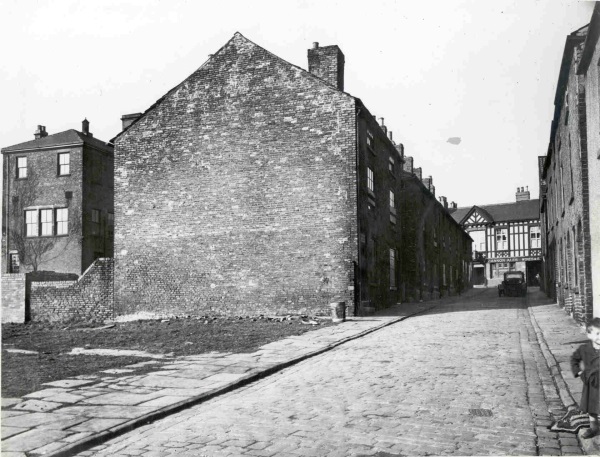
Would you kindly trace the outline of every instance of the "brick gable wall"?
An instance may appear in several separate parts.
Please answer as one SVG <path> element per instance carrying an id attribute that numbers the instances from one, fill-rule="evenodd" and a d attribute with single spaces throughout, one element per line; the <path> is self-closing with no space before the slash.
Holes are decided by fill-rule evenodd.
<path id="1" fill-rule="evenodd" d="M 170 92 L 115 142 L 115 299 L 119 315 L 141 311 L 198 314 L 206 313 L 241 314 L 328 312 L 327 303 L 336 295 L 351 303 L 356 243 L 355 99 L 326 85 L 304 71 L 277 58 L 238 34 L 186 81 Z"/>

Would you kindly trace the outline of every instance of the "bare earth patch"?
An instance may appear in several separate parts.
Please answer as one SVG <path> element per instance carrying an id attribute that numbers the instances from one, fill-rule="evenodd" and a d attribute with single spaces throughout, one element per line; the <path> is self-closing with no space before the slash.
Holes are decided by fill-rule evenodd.
<path id="1" fill-rule="evenodd" d="M 63 324 L 49 324 L 35 323 L 2 325 L 2 398 L 19 397 L 43 388 L 42 384 L 74 376 L 94 374 L 100 371 L 119 368 L 144 361 L 154 360 L 149 355 L 156 354 L 169 357 L 201 354 L 211 352 L 252 352 L 264 344 L 333 324 L 327 319 L 276 318 L 240 318 L 208 317 L 202 318 L 171 319 L 167 321 L 151 320 L 115 323 L 111 328 L 87 327 L 67 327 Z M 146 357 L 138 353 L 134 356 L 92 354 L 85 350 L 75 354 L 70 354 L 74 348 L 97 349 L 114 349 L 149 352 Z M 7 349 L 15 349 L 35 352 L 11 351 Z M 319 325 L 308 324 L 309 320 Z"/>

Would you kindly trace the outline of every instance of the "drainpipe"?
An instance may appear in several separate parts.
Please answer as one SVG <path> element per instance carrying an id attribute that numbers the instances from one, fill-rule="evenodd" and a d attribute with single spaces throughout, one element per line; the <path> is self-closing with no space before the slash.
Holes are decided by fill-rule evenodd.
<path id="1" fill-rule="evenodd" d="M 359 160 L 360 154 L 359 131 L 359 116 L 361 112 L 361 108 L 359 106 L 356 111 L 355 120 L 355 139 L 356 137 L 355 148 L 356 176 L 356 197 L 357 199 L 356 204 L 357 226 L 357 264 L 355 274 L 355 288 L 358 289 L 354 291 L 355 301 L 355 314 L 356 316 L 360 315 L 362 292 L 361 281 L 362 277 L 361 272 L 361 241 L 360 218 L 359 206 L 360 202 L 359 195 L 360 182 L 359 177 Z"/>

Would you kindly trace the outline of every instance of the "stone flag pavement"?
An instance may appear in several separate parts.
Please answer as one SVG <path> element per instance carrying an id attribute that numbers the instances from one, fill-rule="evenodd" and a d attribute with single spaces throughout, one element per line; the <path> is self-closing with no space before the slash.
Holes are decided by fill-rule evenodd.
<path id="1" fill-rule="evenodd" d="M 46 388 L 21 399 L 2 399 L 2 456 L 53 455 L 116 455 L 113 442 L 119 443 L 119 455 L 182 455 L 183 450 L 166 443 L 143 448 L 123 449 L 128 442 L 140 441 L 132 434 L 158 435 L 152 422 L 168 416 L 174 418 L 187 414 L 194 423 L 200 421 L 188 407 L 206 404 L 248 389 L 262 389 L 257 381 L 291 366 L 296 381 L 309 377 L 304 384 L 315 390 L 331 382 L 334 375 L 327 377 L 327 365 L 317 355 L 342 353 L 353 354 L 346 366 L 357 362 L 354 349 L 344 349 L 364 342 L 365 350 L 380 345 L 382 351 L 404 341 L 417 347 L 421 342 L 419 334 L 429 330 L 428 323 L 414 331 L 408 324 L 429 314 L 459 309 L 457 303 L 468 300 L 494 305 L 494 290 L 474 289 L 463 295 L 425 303 L 399 305 L 383 314 L 361 318 L 350 318 L 347 322 L 268 344 L 251 354 L 210 354 L 178 358 L 164 364 L 160 370 L 135 374 L 142 364 L 89 376 L 48 383 Z M 579 399 L 579 380 L 573 379 L 568 366 L 569 355 L 585 338 L 585 333 L 554 304 L 550 304 L 536 288 L 528 294 L 528 306 L 518 310 L 520 316 L 526 316 L 526 331 L 496 335 L 500 345 L 503 338 L 519 341 L 523 351 L 521 365 L 510 362 L 513 370 L 521 370 L 524 362 L 527 379 L 540 379 L 541 388 L 527 387 L 535 423 L 530 430 L 519 431 L 525 441 L 537 440 L 534 451 L 516 444 L 512 447 L 528 455 L 575 455 L 581 452 L 575 435 L 551 433 L 545 429 L 552 419 L 558 417 Z M 219 444 L 218 440 L 212 440 L 211 447 L 197 440 L 185 446 L 186 455 L 236 455 L 236 449 L 243 449 L 249 455 L 288 455 L 280 442 L 265 443 L 247 442 L 248 449 Z M 387 442 L 388 450 L 402 442 L 408 445 L 411 438 L 400 433 L 398 438 L 387 436 L 388 441 L 362 443 L 353 448 L 371 456 Z M 364 422 L 385 414 L 385 408 L 381 411 L 356 411 L 357 424 L 350 424 L 358 434 Z M 411 416 L 428 413 L 409 402 L 401 407 L 407 424 Z M 455 423 L 455 430 L 461 430 L 457 439 L 466 441 L 492 439 L 462 431 L 463 424 Z M 370 373 L 376 372 L 366 364 L 388 363 L 374 353 L 372 362 L 366 361 L 360 365 Z M 522 390 L 519 386 L 511 386 L 508 379 L 498 386 L 516 394 Z M 459 379 L 459 375 L 446 367 L 439 379 Z M 583 449 L 589 454 L 595 454 L 594 440 L 583 440 Z M 373 381 L 373 389 L 385 388 L 387 374 Z M 407 388 L 418 392 L 420 375 Z M 487 408 L 472 408 L 468 410 L 485 415 Z M 218 424 L 224 417 L 218 416 L 207 422 Z M 400 339 L 391 330 L 407 332 Z M 465 445 L 461 450 L 469 455 L 471 448 Z M 435 324 L 430 330 L 443 334 Z M 225 411 L 227 402 L 215 409 Z M 419 448 L 413 447 L 413 453 L 422 455 Z M 490 443 L 490 453 L 498 453 Z M 461 351 L 455 347 L 447 354 Z M 495 368 L 491 362 L 489 369 L 491 374 Z M 349 390 L 341 383 L 340 391 Z M 407 323 L 398 323 L 412 316 Z M 447 416 L 450 423 L 457 419 Z M 442 430 L 442 424 L 432 437 Z M 207 411 L 206 419 L 213 417 Z"/>
<path id="2" fill-rule="evenodd" d="M 121 370 L 114 370 L 47 383 L 46 388 L 17 399 L 2 398 L 2 438 L 1 447 L 3 456 L 70 455 L 144 424 L 254 381 L 294 364 L 427 309 L 436 304 L 426 303 L 406 305 L 394 316 L 351 317 L 344 323 L 331 327 L 326 327 L 265 345 L 254 353 L 232 354 L 216 353 L 184 357 L 165 363 L 159 371 L 135 375 L 135 370 L 144 366 L 144 362 L 129 366 Z"/>

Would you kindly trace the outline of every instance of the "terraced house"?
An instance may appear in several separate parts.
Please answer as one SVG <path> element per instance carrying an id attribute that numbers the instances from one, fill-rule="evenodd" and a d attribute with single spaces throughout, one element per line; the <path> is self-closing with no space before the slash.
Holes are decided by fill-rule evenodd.
<path id="1" fill-rule="evenodd" d="M 554 102 L 555 108 L 547 154 L 540 158 L 540 186 L 545 279 L 543 285 L 547 294 L 555 299 L 564 310 L 581 323 L 594 316 L 600 316 L 600 199 L 600 136 L 599 71 L 600 47 L 598 41 L 600 34 L 600 6 L 596 3 L 590 24 L 571 33 L 566 39 Z"/>
<path id="2" fill-rule="evenodd" d="M 192 74 L 127 126 L 115 139 L 115 297 L 117 313 L 149 312 L 250 314 L 309 313 L 326 310 L 330 300 L 346 301 L 350 313 L 392 305 L 407 298 L 400 266 L 406 253 L 402 240 L 403 220 L 403 152 L 381 119 L 378 123 L 362 101 L 344 91 L 345 56 L 337 46 L 314 46 L 308 50 L 308 71 L 291 64 L 237 34 Z"/>

